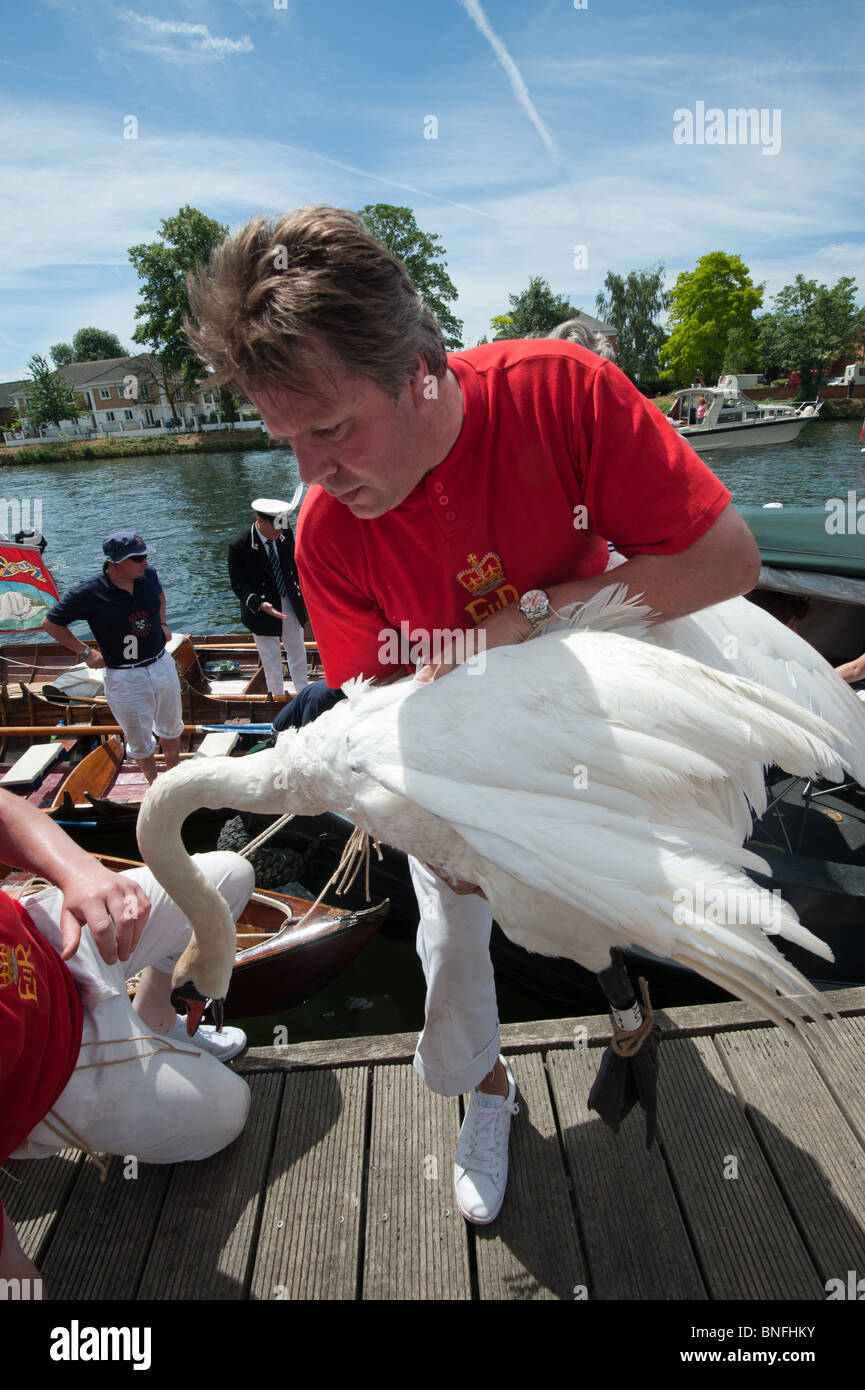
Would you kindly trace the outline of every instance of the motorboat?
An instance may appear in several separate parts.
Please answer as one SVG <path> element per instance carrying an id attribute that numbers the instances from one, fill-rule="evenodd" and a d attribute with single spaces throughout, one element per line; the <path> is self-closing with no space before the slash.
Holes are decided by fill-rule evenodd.
<path id="1" fill-rule="evenodd" d="M 721 377 L 717 387 L 693 387 L 677 392 L 671 408 L 666 417 L 679 434 L 686 438 L 697 452 L 723 448 L 736 448 L 785 444 L 795 440 L 806 425 L 818 417 L 822 404 L 821 398 L 796 405 L 774 402 L 762 404 L 756 402 L 739 389 L 737 378 L 729 375 Z"/>

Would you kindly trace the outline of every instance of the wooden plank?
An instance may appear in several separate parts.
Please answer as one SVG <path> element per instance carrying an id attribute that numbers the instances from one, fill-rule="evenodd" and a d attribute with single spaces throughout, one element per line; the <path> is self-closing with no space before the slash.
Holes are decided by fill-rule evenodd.
<path id="1" fill-rule="evenodd" d="M 750 1108 L 751 1120 L 793 1217 L 818 1268 L 821 1281 L 845 1276 L 849 1269 L 865 1270 L 865 1153 L 808 1057 L 777 1030 L 769 1029 L 719 1037 L 715 1042 L 735 1086 Z"/>
<path id="2" fill-rule="evenodd" d="M 51 1157 L 31 1160 L 9 1160 L 0 1174 L 0 1198 L 14 1225 L 25 1253 L 39 1266 L 53 1233 L 53 1229 L 79 1173 L 83 1157 L 78 1149 L 66 1149 Z"/>
<path id="3" fill-rule="evenodd" d="M 369 1084 L 367 1070 L 340 1069 L 329 1072 L 307 1072 L 286 1076 L 284 1096 L 267 1183 L 250 1297 L 263 1300 L 353 1300 L 357 1294 L 357 1274 L 363 1222 L 362 1199 L 366 1116 Z"/>
<path id="4" fill-rule="evenodd" d="M 430 1300 L 471 1298 L 467 1234 L 464 1222 L 455 1205 L 452 1176 L 459 1125 L 458 1098 L 439 1096 L 426 1088 L 411 1066 L 382 1066 L 374 1069 L 373 1100 L 362 1295 L 367 1300 L 396 1299 Z"/>
<path id="5" fill-rule="evenodd" d="M 240 733 L 229 731 L 224 731 L 220 733 L 210 733 L 206 735 L 192 756 L 199 757 L 229 756 L 239 741 Z"/>
<path id="6" fill-rule="evenodd" d="M 123 740 L 118 735 L 113 735 L 90 752 L 71 772 L 56 796 L 51 809 L 59 809 L 68 795 L 73 804 L 83 804 L 86 792 L 98 797 L 103 796 L 111 786 L 123 762 L 124 752 Z"/>
<path id="7" fill-rule="evenodd" d="M 508 1188 L 499 1218 L 487 1227 L 475 1227 L 475 1245 L 480 1299 L 519 1300 L 574 1299 L 574 1289 L 587 1284 L 587 1270 L 574 1214 L 556 1123 L 541 1056 L 537 1054 L 508 1058 L 516 1081 L 520 1112 L 511 1122 Z"/>
<path id="8" fill-rule="evenodd" d="M 862 1060 L 865 1055 L 865 1018 L 849 1017 L 831 1024 L 832 1042 L 828 1050 L 821 1053 L 816 1066 L 826 1081 L 840 1110 L 858 1137 L 861 1144 L 865 1147 L 865 1071 Z"/>
<path id="9" fill-rule="evenodd" d="M 821 1282 L 731 1084 L 712 1039 L 696 1038 L 664 1041 L 660 1051 L 659 1082 L 659 1117 L 665 1153 L 711 1298 L 715 1299 L 811 1299 L 825 1296 Z"/>
<path id="10" fill-rule="evenodd" d="M 173 1165 L 167 1197 L 138 1291 L 139 1299 L 169 1300 L 246 1299 L 260 1204 L 279 1111 L 283 1078 L 275 1074 L 251 1078 L 252 1103 L 245 1130 L 232 1144 L 207 1160 Z"/>
<path id="11" fill-rule="evenodd" d="M 387 1061 L 410 1061 L 414 1054 L 418 1034 L 412 1032 L 363 1038 L 324 1040 L 278 1047 L 249 1048 L 237 1069 L 246 1073 L 275 1068 L 326 1067 L 334 1065 L 366 1065 Z M 586 1030 L 583 1036 L 590 1047 L 605 1046 L 612 1036 L 609 1015 L 605 1014 L 502 1026 L 502 1045 L 507 1052 L 543 1050 L 556 1047 L 572 1048 L 578 1028 Z M 756 1011 L 737 1000 L 722 1004 L 683 1006 L 657 1012 L 656 1018 L 663 1036 L 688 1036 L 755 1027 Z M 865 987 L 853 987 L 826 995 L 838 1013 L 865 1014 Z"/>
<path id="12" fill-rule="evenodd" d="M 55 1227 L 43 1270 L 52 1299 L 132 1299 L 135 1295 L 172 1173 L 169 1165 L 135 1165 L 119 1155 L 110 1159 L 106 1182 L 102 1183 L 94 1163 L 82 1163 L 79 1178 Z"/>
<path id="13" fill-rule="evenodd" d="M 547 1060 L 590 1271 L 590 1280 L 573 1280 L 588 1283 L 591 1300 L 702 1300 L 707 1294 L 664 1160 L 657 1142 L 648 1153 L 645 1147 L 645 1118 L 638 1106 L 624 1121 L 617 1136 L 586 1104 L 600 1059 L 596 1050 L 573 1049 L 549 1054 Z"/>
<path id="14" fill-rule="evenodd" d="M 42 744 L 34 744 L 19 756 L 0 780 L 0 785 L 8 788 L 30 786 L 36 783 L 60 756 L 63 751 L 63 745 L 57 742 Z"/>

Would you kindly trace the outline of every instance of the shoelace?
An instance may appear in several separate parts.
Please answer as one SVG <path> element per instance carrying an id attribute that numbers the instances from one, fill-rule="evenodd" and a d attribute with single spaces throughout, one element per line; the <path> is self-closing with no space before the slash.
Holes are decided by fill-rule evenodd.
<path id="1" fill-rule="evenodd" d="M 464 1160 L 460 1164 L 466 1171 L 481 1172 L 495 1176 L 501 1167 L 502 1157 L 500 1147 L 504 1137 L 502 1121 L 506 1115 L 515 1115 L 519 1113 L 519 1105 L 515 1102 L 505 1100 L 501 1106 L 493 1108 L 474 1106 L 473 1122 L 467 1138 Z"/>

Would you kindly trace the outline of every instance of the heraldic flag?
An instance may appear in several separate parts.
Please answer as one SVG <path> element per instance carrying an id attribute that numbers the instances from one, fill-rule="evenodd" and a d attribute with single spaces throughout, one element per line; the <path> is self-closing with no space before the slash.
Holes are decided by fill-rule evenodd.
<path id="1" fill-rule="evenodd" d="M 52 575 L 43 562 L 39 551 L 3 540 L 0 544 L 0 634 L 7 632 L 24 633 L 38 631 L 43 618 L 60 598 Z"/>

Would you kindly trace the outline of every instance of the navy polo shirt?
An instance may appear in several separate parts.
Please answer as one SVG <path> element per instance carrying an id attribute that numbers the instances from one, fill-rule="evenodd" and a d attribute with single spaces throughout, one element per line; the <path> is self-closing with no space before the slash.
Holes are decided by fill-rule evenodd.
<path id="1" fill-rule="evenodd" d="M 46 615 L 49 621 L 64 627 L 77 620 L 87 620 L 108 668 L 131 666 L 159 655 L 166 645 L 160 618 L 160 598 L 162 590 L 156 570 L 146 565 L 142 576 L 135 578 L 133 594 L 109 582 L 105 566 L 102 573 L 73 587 Z M 135 645 L 127 641 L 130 636 L 136 639 Z"/>

